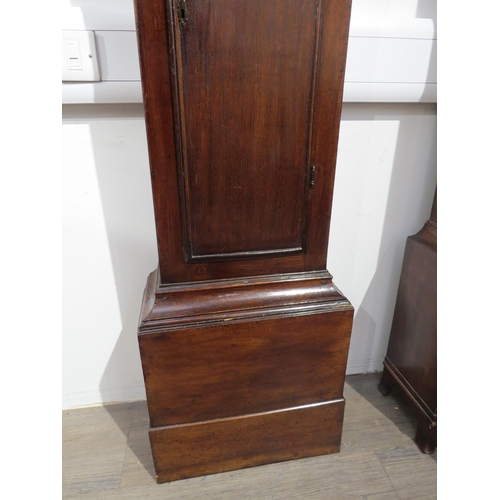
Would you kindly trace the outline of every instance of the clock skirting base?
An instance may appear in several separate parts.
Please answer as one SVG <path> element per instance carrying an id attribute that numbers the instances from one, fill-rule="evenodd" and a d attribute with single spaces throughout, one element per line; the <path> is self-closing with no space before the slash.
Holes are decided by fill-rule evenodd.
<path id="1" fill-rule="evenodd" d="M 249 415 L 244 415 L 193 423 L 151 428 L 149 434 L 158 483 L 222 472 L 295 459 L 339 452 L 345 403 L 342 399 L 294 408 L 289 408 Z"/>

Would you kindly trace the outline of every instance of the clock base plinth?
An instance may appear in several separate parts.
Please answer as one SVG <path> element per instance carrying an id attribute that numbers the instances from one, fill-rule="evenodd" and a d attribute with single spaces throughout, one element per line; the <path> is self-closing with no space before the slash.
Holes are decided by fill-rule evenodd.
<path id="1" fill-rule="evenodd" d="M 294 459 L 339 452 L 345 403 L 343 392 L 353 313 L 353 307 L 334 286 L 327 270 L 306 273 L 159 286 L 155 272 L 148 279 L 139 329 L 139 341 L 150 419 L 150 439 L 158 483 Z"/>

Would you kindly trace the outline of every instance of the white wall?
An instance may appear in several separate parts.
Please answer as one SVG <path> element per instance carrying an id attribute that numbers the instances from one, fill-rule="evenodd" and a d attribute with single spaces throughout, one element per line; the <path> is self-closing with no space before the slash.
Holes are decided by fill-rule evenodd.
<path id="1" fill-rule="evenodd" d="M 156 267 L 157 257 L 145 127 L 142 105 L 73 105 L 63 107 L 63 308 L 63 403 L 65 408 L 104 401 L 132 400 L 145 398 L 136 334 L 140 303 L 147 275 Z"/>
<path id="2" fill-rule="evenodd" d="M 387 347 L 406 238 L 420 230 L 430 214 L 436 183 L 436 106 L 432 104 L 365 104 L 344 104 L 340 134 L 328 262 L 328 266 L 336 284 L 354 305 L 355 313 L 347 370 L 349 374 L 381 370 Z"/>
<path id="3" fill-rule="evenodd" d="M 94 403 L 143 399 L 145 395 L 136 335 L 139 310 L 146 277 L 156 267 L 157 257 L 145 127 L 142 105 L 63 105 L 63 297 L 63 406 L 67 408 Z M 355 373 L 379 370 L 386 350 L 406 237 L 418 231 L 429 215 L 435 186 L 436 106 L 431 104 L 344 104 L 341 126 L 328 266 L 336 284 L 352 302 L 356 310 L 347 373 Z"/>

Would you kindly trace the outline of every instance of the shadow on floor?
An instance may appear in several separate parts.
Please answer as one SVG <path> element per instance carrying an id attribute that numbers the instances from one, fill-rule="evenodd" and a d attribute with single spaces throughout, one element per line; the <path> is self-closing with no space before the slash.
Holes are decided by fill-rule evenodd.
<path id="1" fill-rule="evenodd" d="M 412 405 L 409 403 L 404 394 L 399 388 L 394 387 L 388 395 L 384 396 L 378 391 L 377 387 L 383 374 L 379 373 L 351 375 L 346 377 L 346 384 L 354 390 L 397 426 L 400 432 L 414 440 L 418 425 L 416 413 Z M 433 460 L 437 461 L 437 452 L 429 455 Z"/>
<path id="2" fill-rule="evenodd" d="M 146 401 L 135 401 L 137 402 L 110 404 L 103 405 L 105 409 L 123 433 L 127 438 L 127 446 L 156 483 L 156 475 L 150 445 L 148 433 L 149 427 L 149 419 Z"/>

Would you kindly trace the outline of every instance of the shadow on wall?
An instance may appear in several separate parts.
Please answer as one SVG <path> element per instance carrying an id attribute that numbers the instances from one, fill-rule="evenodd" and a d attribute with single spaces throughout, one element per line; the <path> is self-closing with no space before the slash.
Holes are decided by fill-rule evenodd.
<path id="1" fill-rule="evenodd" d="M 65 107 L 66 118 L 73 119 L 88 126 L 94 159 L 94 166 L 113 276 L 120 319 L 116 329 L 101 328 L 100 334 L 107 337 L 96 349 L 109 356 L 99 384 L 100 397 L 104 403 L 120 402 L 120 404 L 107 404 L 103 406 L 127 438 L 127 446 L 144 468 L 143 473 L 148 473 L 154 480 L 155 476 L 147 432 L 149 424 L 142 371 L 137 339 L 137 327 L 143 292 L 148 275 L 157 265 L 156 235 L 155 230 L 143 108 L 142 104 L 129 105 L 78 105 Z M 99 298 L 99 288 L 94 292 Z M 133 401 L 124 405 L 123 401 Z"/>
<path id="2" fill-rule="evenodd" d="M 143 105 L 94 105 L 73 107 L 73 115 L 80 113 L 79 120 L 86 119 L 89 126 L 102 208 L 114 277 L 122 328 L 104 370 L 99 386 L 103 402 L 145 400 L 145 392 L 137 338 L 137 327 L 143 292 L 148 275 L 157 266 L 156 238 L 143 109 Z M 109 404 L 104 407 L 127 437 L 128 446 L 150 475 L 154 478 L 154 472 L 147 434 L 148 421 L 145 401 L 135 401 L 125 406 Z M 124 411 L 132 414 L 131 425 L 128 419 L 124 420 Z"/>
<path id="3" fill-rule="evenodd" d="M 135 331 L 138 320 L 143 291 L 147 277 L 157 264 L 157 255 L 144 119 L 142 105 L 64 105 L 63 110 L 63 144 L 66 154 L 63 174 L 65 182 L 63 231 L 64 253 L 64 301 L 65 321 L 63 406 L 70 407 L 101 402 L 126 401 L 146 398 Z"/>
<path id="4" fill-rule="evenodd" d="M 143 105 L 94 105 L 96 116 L 88 116 L 99 188 L 120 312 L 122 328 L 101 379 L 99 386 L 104 402 L 126 400 L 145 399 L 143 379 L 137 340 L 137 326 L 142 296 L 147 277 L 157 264 L 156 237 L 155 231 L 144 119 Z"/>
<path id="5" fill-rule="evenodd" d="M 344 104 L 340 137 L 329 253 L 329 267 L 336 283 L 354 305 L 355 312 L 347 370 L 349 374 L 371 372 L 381 370 L 388 343 L 402 263 L 406 238 L 420 230 L 430 214 L 436 182 L 436 106 L 432 104 L 360 104 Z M 334 238 L 342 234 L 344 238 Z"/>
<path id="6" fill-rule="evenodd" d="M 103 343 L 96 346 L 96 350 L 104 350 L 116 338 L 115 344 L 99 383 L 99 388 L 103 402 L 146 399 L 137 341 L 137 326 L 142 296 L 147 277 L 157 264 L 156 238 L 147 152 L 146 135 L 142 105 L 75 105 L 65 106 L 64 113 L 66 119 L 73 119 L 89 127 L 100 201 L 104 222 L 122 329 L 117 337 L 114 331 L 102 331 L 107 338 L 95 338 Z M 95 293 L 99 297 L 100 290 L 96 288 Z"/>

